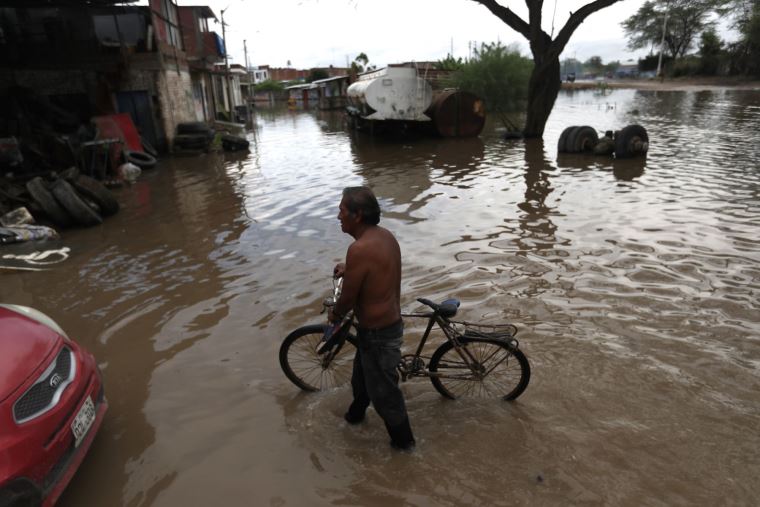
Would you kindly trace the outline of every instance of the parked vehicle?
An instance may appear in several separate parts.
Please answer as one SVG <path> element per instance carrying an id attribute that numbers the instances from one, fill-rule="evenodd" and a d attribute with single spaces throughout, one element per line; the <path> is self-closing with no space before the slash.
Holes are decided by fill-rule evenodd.
<path id="1" fill-rule="evenodd" d="M 36 310 L 23 306 L 0 304 L 0 507 L 54 505 L 82 462 L 101 424 L 108 405 L 104 393 L 102 376 L 93 356 L 72 340 L 51 318 Z"/>

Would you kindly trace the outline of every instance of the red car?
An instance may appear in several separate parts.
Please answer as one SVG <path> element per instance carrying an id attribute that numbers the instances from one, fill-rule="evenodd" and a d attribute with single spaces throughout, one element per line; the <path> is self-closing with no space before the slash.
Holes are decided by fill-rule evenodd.
<path id="1" fill-rule="evenodd" d="M 0 305 L 0 507 L 35 505 L 53 506 L 83 460 L 101 424 L 108 405 L 104 393 L 101 373 L 93 356 L 71 340 L 57 324 L 41 312 L 25 307 L 13 305 Z"/>

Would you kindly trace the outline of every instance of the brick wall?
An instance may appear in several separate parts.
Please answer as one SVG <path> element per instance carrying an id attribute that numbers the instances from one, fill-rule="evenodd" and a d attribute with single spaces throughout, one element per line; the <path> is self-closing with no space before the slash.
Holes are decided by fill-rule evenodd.
<path id="1" fill-rule="evenodd" d="M 158 74 L 158 98 L 161 111 L 161 121 L 170 148 L 174 137 L 177 123 L 196 121 L 191 78 L 189 72 L 185 71 L 168 70 Z"/>

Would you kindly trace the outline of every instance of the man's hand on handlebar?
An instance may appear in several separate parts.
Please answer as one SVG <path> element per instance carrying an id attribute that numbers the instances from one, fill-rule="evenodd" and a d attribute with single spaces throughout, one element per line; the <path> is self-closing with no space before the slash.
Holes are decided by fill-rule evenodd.
<path id="1" fill-rule="evenodd" d="M 345 263 L 339 263 L 334 267 L 333 276 L 335 279 L 343 277 L 345 272 Z"/>
<path id="2" fill-rule="evenodd" d="M 327 316 L 328 322 L 333 324 L 337 324 L 341 322 L 344 316 L 339 316 L 337 315 L 333 312 L 334 306 L 328 309 L 328 314 Z"/>

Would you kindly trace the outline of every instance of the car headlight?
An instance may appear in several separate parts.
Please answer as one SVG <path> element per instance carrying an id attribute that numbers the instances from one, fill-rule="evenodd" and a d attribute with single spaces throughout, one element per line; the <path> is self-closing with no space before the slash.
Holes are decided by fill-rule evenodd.
<path id="1" fill-rule="evenodd" d="M 0 307 L 4 307 L 16 312 L 20 313 L 33 320 L 48 327 L 68 340 L 70 340 L 68 336 L 58 324 L 51 318 L 38 310 L 26 306 L 7 304 L 0 304 Z"/>

